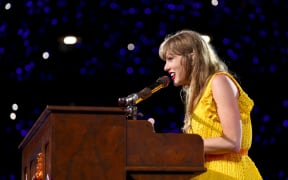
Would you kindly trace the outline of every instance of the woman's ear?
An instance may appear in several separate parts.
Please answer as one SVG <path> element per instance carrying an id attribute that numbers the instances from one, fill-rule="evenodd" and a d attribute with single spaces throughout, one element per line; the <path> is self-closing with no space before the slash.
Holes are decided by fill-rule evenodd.
<path id="1" fill-rule="evenodd" d="M 188 54 L 190 55 L 189 56 L 192 58 L 196 55 L 194 54 L 196 53 L 192 52 Z"/>

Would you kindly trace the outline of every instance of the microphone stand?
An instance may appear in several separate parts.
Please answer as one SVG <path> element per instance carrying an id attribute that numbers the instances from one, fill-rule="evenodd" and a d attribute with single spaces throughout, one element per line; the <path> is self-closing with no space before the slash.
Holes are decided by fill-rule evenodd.
<path id="1" fill-rule="evenodd" d="M 127 118 L 127 119 L 131 119 L 130 118 L 134 120 L 137 120 L 138 110 L 137 105 L 136 107 L 138 96 L 136 93 L 134 93 L 129 95 L 125 98 L 119 98 L 118 100 L 118 104 L 121 106 L 126 106 Z"/>
<path id="2" fill-rule="evenodd" d="M 137 119 L 137 115 L 138 115 L 136 104 L 148 98 L 154 93 L 163 88 L 168 86 L 170 82 L 170 78 L 167 76 L 163 76 L 159 78 L 158 78 L 156 82 L 153 84 L 147 87 L 146 87 L 137 93 L 135 93 L 131 94 L 126 97 L 122 97 L 118 99 L 118 105 L 123 107 L 126 106 L 126 112 L 128 113 L 127 118 L 128 119 L 129 117 L 135 120 Z"/>
<path id="3" fill-rule="evenodd" d="M 134 120 L 137 120 L 138 111 L 137 113 L 138 109 L 137 106 L 134 104 L 130 104 L 126 106 L 127 118 L 128 119 L 132 118 L 130 119 Z"/>

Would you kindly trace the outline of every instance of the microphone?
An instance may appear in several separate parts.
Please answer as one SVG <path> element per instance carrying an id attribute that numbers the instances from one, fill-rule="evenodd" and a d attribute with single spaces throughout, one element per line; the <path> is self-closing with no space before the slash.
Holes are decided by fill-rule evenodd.
<path id="1" fill-rule="evenodd" d="M 147 87 L 146 87 L 137 93 L 135 93 L 131 94 L 126 97 L 122 97 L 118 99 L 118 102 L 119 106 L 135 105 L 148 98 L 153 94 L 161 89 L 166 87 L 168 86 L 170 82 L 170 78 L 167 76 L 164 76 L 160 77 L 151 85 Z"/>

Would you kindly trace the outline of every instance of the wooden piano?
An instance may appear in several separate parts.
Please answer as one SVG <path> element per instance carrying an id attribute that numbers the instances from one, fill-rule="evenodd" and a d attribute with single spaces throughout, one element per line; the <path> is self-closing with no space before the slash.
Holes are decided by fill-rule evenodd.
<path id="1" fill-rule="evenodd" d="M 32 127 L 19 146 L 22 152 L 22 163 L 21 174 L 22 180 L 37 180 L 41 179 L 50 180 L 82 180 L 86 179 L 91 180 L 154 180 L 185 180 L 205 171 L 204 162 L 203 142 L 200 136 L 195 134 L 159 133 L 154 132 L 151 123 L 145 120 L 128 120 L 124 109 L 120 107 L 68 106 L 50 106 L 48 105 Z"/>

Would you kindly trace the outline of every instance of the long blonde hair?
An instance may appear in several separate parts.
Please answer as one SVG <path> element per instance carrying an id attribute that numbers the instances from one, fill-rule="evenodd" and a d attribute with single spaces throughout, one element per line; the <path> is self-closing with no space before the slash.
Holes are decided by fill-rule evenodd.
<path id="1" fill-rule="evenodd" d="M 168 35 L 161 44 L 159 50 L 159 55 L 161 59 L 165 60 L 166 58 L 167 51 L 170 51 L 176 54 L 184 57 L 184 62 L 183 66 L 186 72 L 186 79 L 190 81 L 190 84 L 182 87 L 182 90 L 185 94 L 185 112 L 184 125 L 181 131 L 186 132 L 190 129 L 191 125 L 190 117 L 203 92 L 202 92 L 205 87 L 208 80 L 214 73 L 222 71 L 228 72 L 228 69 L 225 63 L 220 59 L 211 45 L 203 39 L 201 34 L 197 32 L 190 30 L 182 30 L 172 34 Z"/>

